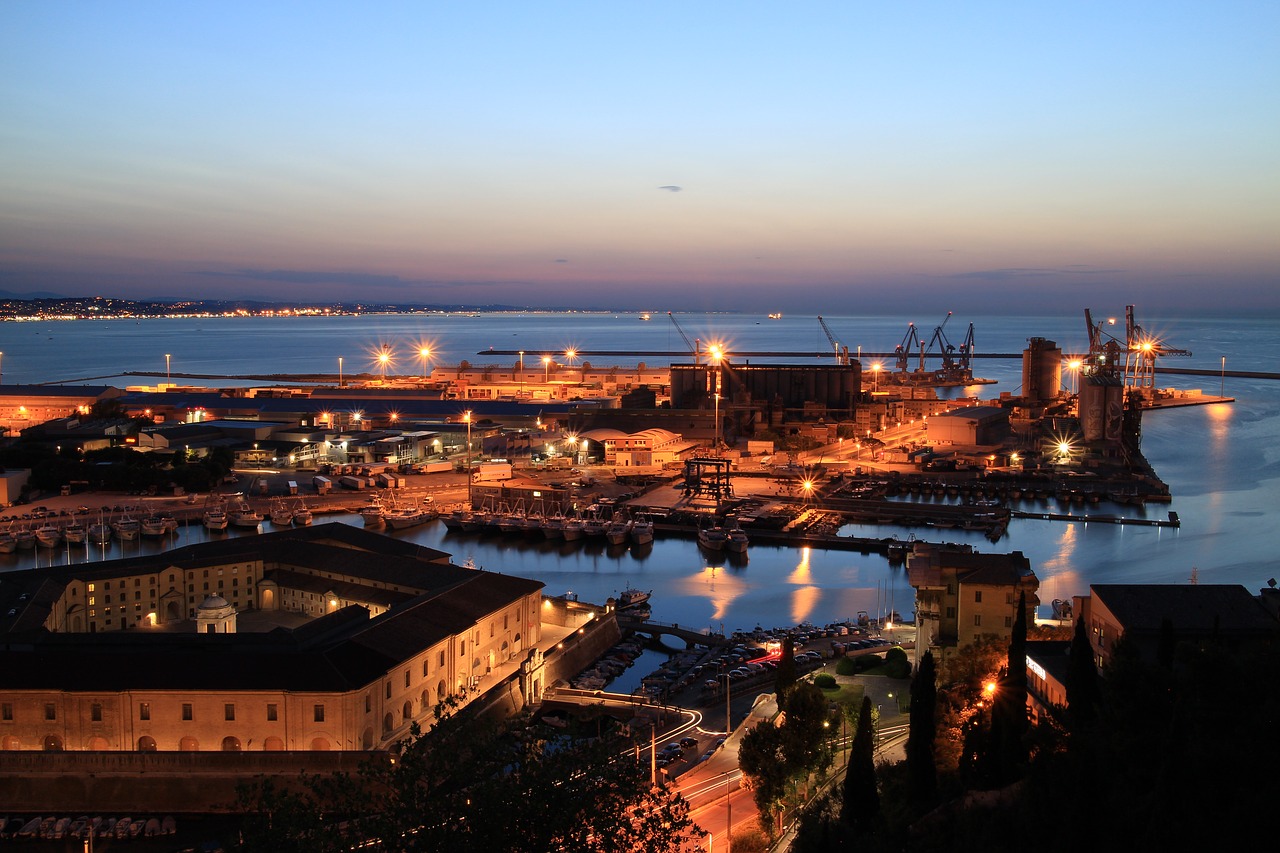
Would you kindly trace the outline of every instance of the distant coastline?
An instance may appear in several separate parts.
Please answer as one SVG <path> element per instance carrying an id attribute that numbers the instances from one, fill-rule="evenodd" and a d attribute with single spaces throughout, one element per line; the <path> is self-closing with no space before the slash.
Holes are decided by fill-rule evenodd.
<path id="1" fill-rule="evenodd" d="M 534 306 L 448 304 L 402 304 L 347 302 L 333 303 L 300 303 L 235 300 L 133 300 L 101 297 L 44 297 L 30 299 L 0 298 L 0 322 L 130 319 L 199 319 L 260 317 L 281 318 L 291 317 L 354 316 L 381 314 L 397 315 L 574 314 L 651 314 L 655 309 Z M 736 314 L 736 311 L 674 311 L 678 314 Z"/>

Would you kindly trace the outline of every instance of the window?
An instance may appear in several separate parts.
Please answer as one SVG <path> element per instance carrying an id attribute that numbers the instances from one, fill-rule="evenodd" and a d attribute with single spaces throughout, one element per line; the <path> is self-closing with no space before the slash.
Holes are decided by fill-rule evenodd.
<path id="1" fill-rule="evenodd" d="M 385 694 L 387 699 L 391 698 L 392 692 L 392 687 L 390 682 L 388 681 L 385 686 Z"/>
<path id="2" fill-rule="evenodd" d="M 266 719 L 273 722 L 278 720 L 278 706 L 273 703 L 268 703 L 266 710 Z"/>
<path id="3" fill-rule="evenodd" d="M 1004 627 L 1008 628 L 1012 628 L 1012 616 L 1004 616 Z"/>
<path id="4" fill-rule="evenodd" d="M 424 659 L 422 667 L 422 674 L 424 678 L 428 676 L 428 660 Z"/>
<path id="5" fill-rule="evenodd" d="M 321 723 L 325 721 L 325 706 L 322 704 L 318 704 L 313 706 L 313 712 L 314 722 Z"/>
<path id="6" fill-rule="evenodd" d="M 149 721 L 151 718 L 151 709 L 149 703 L 139 703 L 139 720 Z"/>
<path id="7" fill-rule="evenodd" d="M 52 703 L 45 703 L 45 721 L 52 721 L 56 720 L 56 705 Z"/>
<path id="8" fill-rule="evenodd" d="M 101 722 L 103 717 L 102 707 L 101 703 L 91 703 L 91 722 Z"/>
<path id="9" fill-rule="evenodd" d="M 974 619 L 974 627 L 980 627 L 982 623 L 981 618 L 982 620 L 981 614 L 975 614 Z"/>
<path id="10" fill-rule="evenodd" d="M 365 712 L 367 713 L 371 712 L 371 694 L 365 694 Z"/>
<path id="11" fill-rule="evenodd" d="M 134 586 L 136 587 L 140 587 L 141 585 L 141 579 L 135 577 L 134 580 Z"/>
<path id="12" fill-rule="evenodd" d="M 460 657 L 466 657 L 466 640 L 462 640 L 460 643 Z"/>
<path id="13" fill-rule="evenodd" d="M 956 618 L 956 607 L 946 607 L 946 616 L 948 619 L 952 619 Z"/>
<path id="14" fill-rule="evenodd" d="M 1010 605 L 1014 605 L 1014 593 L 1010 591 L 1011 592 L 1006 592 L 1006 604 Z"/>
<path id="15" fill-rule="evenodd" d="M 141 590 L 135 591 L 135 601 L 140 601 L 142 596 L 141 595 L 141 591 L 139 591 Z"/>
<path id="16" fill-rule="evenodd" d="M 181 719 L 185 721 L 189 721 L 193 720 L 193 707 L 191 703 L 183 703 L 181 709 Z"/>
<path id="17" fill-rule="evenodd" d="M 0 719 L 7 721 L 13 721 L 13 704 L 6 702 L 0 708 Z"/>
<path id="18" fill-rule="evenodd" d="M 974 599 L 975 603 L 981 603 L 983 599 L 981 590 L 976 590 L 974 594 Z"/>
<path id="19" fill-rule="evenodd" d="M 90 592 L 94 592 L 95 590 L 96 585 L 93 583 L 89 583 L 88 586 L 88 591 Z"/>
<path id="20" fill-rule="evenodd" d="M 227 721 L 235 721 L 235 705 L 230 703 L 224 704 L 224 719 Z"/>
<path id="21" fill-rule="evenodd" d="M 411 681 L 411 672 L 407 669 L 404 674 L 404 684 L 405 688 L 409 688 Z"/>
<path id="22" fill-rule="evenodd" d="M 443 668 L 445 664 L 445 653 L 442 649 L 439 653 L 439 667 Z"/>

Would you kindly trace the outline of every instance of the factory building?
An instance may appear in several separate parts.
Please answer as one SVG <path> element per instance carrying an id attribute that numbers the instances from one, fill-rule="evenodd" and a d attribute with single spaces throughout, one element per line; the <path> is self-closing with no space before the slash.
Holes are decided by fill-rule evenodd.
<path id="1" fill-rule="evenodd" d="M 755 422 L 774 427 L 783 423 L 826 420 L 834 422 L 852 420 L 861 389 L 860 368 L 859 364 L 807 366 L 739 364 L 723 361 L 710 365 L 671 365 L 671 404 L 673 409 L 713 410 L 717 406 L 740 424 Z"/>

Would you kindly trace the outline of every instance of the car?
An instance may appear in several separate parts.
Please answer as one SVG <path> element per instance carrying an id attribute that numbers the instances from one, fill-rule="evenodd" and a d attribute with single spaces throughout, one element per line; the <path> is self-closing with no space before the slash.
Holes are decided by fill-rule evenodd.
<path id="1" fill-rule="evenodd" d="M 686 736 L 679 741 L 680 746 L 685 749 L 695 749 L 698 745 L 697 739 L 691 736 Z"/>
<path id="2" fill-rule="evenodd" d="M 16 615 L 17 613 L 17 609 L 15 608 L 11 608 L 7 613 L 7 617 L 12 617 Z"/>

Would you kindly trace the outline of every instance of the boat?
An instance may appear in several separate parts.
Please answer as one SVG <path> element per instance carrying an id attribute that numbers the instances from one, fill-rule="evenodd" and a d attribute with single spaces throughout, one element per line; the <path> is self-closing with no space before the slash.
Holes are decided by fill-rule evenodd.
<path id="1" fill-rule="evenodd" d="M 385 524 L 384 509 L 378 496 L 375 495 L 371 497 L 371 501 L 359 510 L 363 523 L 364 527 L 380 527 Z"/>
<path id="2" fill-rule="evenodd" d="M 228 510 L 228 521 L 231 526 L 246 528 L 257 528 L 264 519 L 263 515 L 253 510 L 245 500 L 241 499 Z"/>
<path id="3" fill-rule="evenodd" d="M 12 523 L 9 529 L 0 532 L 0 553 L 7 554 L 11 554 L 15 552 L 17 548 L 17 542 L 12 532 Z"/>
<path id="4" fill-rule="evenodd" d="M 562 516 L 558 515 L 543 519 L 541 526 L 542 532 L 545 538 L 549 540 L 558 540 L 563 539 L 565 520 Z"/>
<path id="5" fill-rule="evenodd" d="M 576 541 L 581 539 L 585 536 L 584 524 L 580 519 L 566 519 L 562 526 L 562 536 L 565 541 Z"/>
<path id="6" fill-rule="evenodd" d="M 55 548 L 61 543 L 62 537 L 62 532 L 60 528 L 50 523 L 47 523 L 37 528 L 34 534 L 38 545 L 47 548 Z"/>
<path id="7" fill-rule="evenodd" d="M 101 545 L 107 544 L 112 539 L 112 528 L 104 519 L 100 513 L 99 520 L 88 527 L 87 534 L 89 540 L 92 544 Z"/>
<path id="8" fill-rule="evenodd" d="M 109 523 L 113 532 L 121 541 L 132 541 L 137 539 L 140 534 L 141 526 L 140 522 L 126 513 L 119 518 Z"/>
<path id="9" fill-rule="evenodd" d="M 469 513 L 462 509 L 454 509 L 442 516 L 442 520 L 445 526 L 448 531 L 457 532 L 462 531 Z"/>
<path id="10" fill-rule="evenodd" d="M 470 512 L 466 514 L 461 523 L 463 531 L 467 533 L 479 533 L 484 531 L 487 525 L 490 515 L 486 512 Z"/>
<path id="11" fill-rule="evenodd" d="M 527 514 L 521 520 L 521 528 L 524 534 L 528 536 L 535 536 L 541 533 L 544 525 L 544 520 L 541 515 L 533 514 Z"/>
<path id="12" fill-rule="evenodd" d="M 498 515 L 495 522 L 499 531 L 504 534 L 515 534 L 523 531 L 523 520 L 521 516 L 513 513 Z"/>
<path id="13" fill-rule="evenodd" d="M 87 535 L 87 531 L 84 525 L 77 521 L 73 521 L 63 529 L 63 536 L 66 542 L 74 544 L 80 544 L 84 543 Z"/>
<path id="14" fill-rule="evenodd" d="M 644 545 L 652 543 L 654 539 L 654 526 L 652 521 L 646 518 L 640 518 L 633 522 L 629 534 L 630 538 L 633 544 L 638 545 Z"/>
<path id="15" fill-rule="evenodd" d="M 738 553 L 745 553 L 748 546 L 748 537 L 745 531 L 738 527 L 734 527 L 727 532 L 725 544 L 725 549 L 731 552 Z"/>
<path id="16" fill-rule="evenodd" d="M 628 541 L 631 525 L 630 521 L 623 519 L 614 519 L 606 525 L 605 534 L 606 539 L 610 545 L 622 545 Z"/>
<path id="17" fill-rule="evenodd" d="M 603 538 L 606 533 L 606 525 L 601 519 L 592 517 L 582 521 L 582 531 L 584 536 L 588 538 Z"/>
<path id="18" fill-rule="evenodd" d="M 164 518 L 158 515 L 151 515 L 141 520 L 141 536 L 151 538 L 159 538 L 164 536 L 169 531 Z"/>
<path id="19" fill-rule="evenodd" d="M 25 527 L 17 529 L 13 534 L 18 550 L 33 550 L 36 543 L 36 538 L 34 532 L 28 527 Z"/>
<path id="20" fill-rule="evenodd" d="M 308 526 L 312 524 L 314 519 L 314 515 L 310 509 L 306 507 L 305 502 L 300 500 L 298 505 L 292 512 L 292 523 L 296 526 Z"/>
<path id="21" fill-rule="evenodd" d="M 728 537 L 726 532 L 718 526 L 698 528 L 697 536 L 699 545 L 710 550 L 720 551 L 725 549 Z"/>
<path id="22" fill-rule="evenodd" d="M 281 527 L 291 527 L 293 523 L 293 511 L 286 505 L 282 501 L 272 506 L 269 513 L 273 525 Z"/>
<path id="23" fill-rule="evenodd" d="M 768 319 L 775 320 L 781 319 L 783 315 L 781 312 L 773 312 L 768 314 Z"/>
<path id="24" fill-rule="evenodd" d="M 392 529 L 397 530 L 405 529 L 421 525 L 430 520 L 431 516 L 423 510 L 411 507 L 393 507 L 383 511 L 383 518 L 386 525 Z"/>
<path id="25" fill-rule="evenodd" d="M 229 521 L 224 504 L 219 501 L 207 507 L 203 515 L 203 524 L 205 528 L 211 531 L 226 531 Z"/>
<path id="26" fill-rule="evenodd" d="M 625 590 L 620 594 L 617 600 L 618 608 L 622 610 L 638 607 L 647 603 L 652 595 L 652 591 L 645 591 L 633 587 Z"/>

